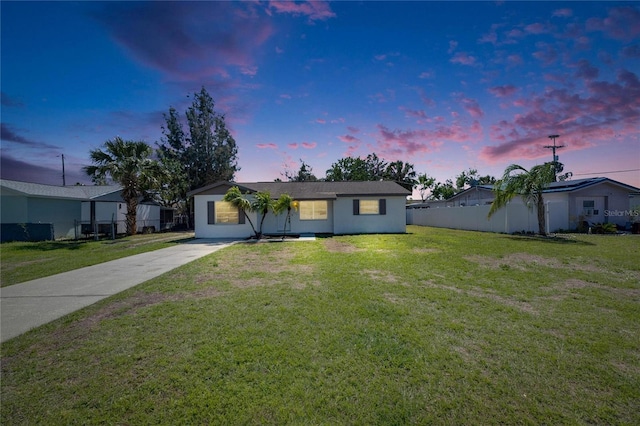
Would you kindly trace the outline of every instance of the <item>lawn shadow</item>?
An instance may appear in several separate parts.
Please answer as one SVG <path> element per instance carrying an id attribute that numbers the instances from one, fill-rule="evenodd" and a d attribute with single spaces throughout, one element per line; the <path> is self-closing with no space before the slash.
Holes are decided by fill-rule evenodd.
<path id="1" fill-rule="evenodd" d="M 590 242 L 576 239 L 572 239 L 567 237 L 557 236 L 546 237 L 538 236 L 512 235 L 508 235 L 501 237 L 509 239 L 513 241 L 533 241 L 545 243 L 575 245 L 594 246 L 595 244 Z"/>
<path id="2" fill-rule="evenodd" d="M 14 250 L 29 251 L 48 251 L 64 249 L 69 250 L 77 250 L 81 248 L 87 242 L 83 241 L 45 241 L 17 247 L 13 248 Z"/>

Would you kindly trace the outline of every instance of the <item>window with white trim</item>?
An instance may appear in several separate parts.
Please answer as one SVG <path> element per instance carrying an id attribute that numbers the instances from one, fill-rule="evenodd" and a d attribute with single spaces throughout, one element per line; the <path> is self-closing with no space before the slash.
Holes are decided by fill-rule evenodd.
<path id="1" fill-rule="evenodd" d="M 328 217 L 328 202 L 325 200 L 314 200 L 310 201 L 300 201 L 299 204 L 300 220 L 326 220 Z"/>

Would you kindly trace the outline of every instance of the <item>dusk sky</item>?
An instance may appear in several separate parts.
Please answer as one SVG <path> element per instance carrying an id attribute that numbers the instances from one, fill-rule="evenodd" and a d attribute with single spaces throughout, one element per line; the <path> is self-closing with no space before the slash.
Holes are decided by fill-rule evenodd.
<path id="1" fill-rule="evenodd" d="M 88 153 L 116 136 L 156 145 L 162 136 L 163 114 L 173 105 L 183 117 L 194 93 L 205 87 L 223 113 L 239 148 L 237 181 L 271 181 L 299 168 L 300 158 L 311 166 L 315 175 L 322 178 L 331 164 L 341 158 L 376 153 L 386 161 L 400 160 L 414 164 L 416 171 L 443 181 L 469 168 L 498 177 L 512 162 L 528 167 L 552 160 L 548 135 L 559 134 L 559 160 L 578 178 L 605 176 L 640 188 L 640 7 L 637 2 L 264 2 L 1 2 L 1 173 L 3 178 L 62 185 L 61 157 L 64 153 L 67 184 L 91 182 L 80 169 L 89 164 Z"/>

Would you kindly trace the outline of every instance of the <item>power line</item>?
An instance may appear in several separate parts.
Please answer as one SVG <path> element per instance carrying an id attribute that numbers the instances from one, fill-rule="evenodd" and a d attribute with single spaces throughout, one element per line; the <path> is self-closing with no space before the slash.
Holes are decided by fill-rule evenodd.
<path id="1" fill-rule="evenodd" d="M 603 174 L 620 173 L 638 171 L 640 171 L 640 169 L 630 169 L 626 170 L 608 171 L 598 172 L 594 172 L 577 174 L 573 174 L 573 176 L 593 175 L 594 174 Z"/>

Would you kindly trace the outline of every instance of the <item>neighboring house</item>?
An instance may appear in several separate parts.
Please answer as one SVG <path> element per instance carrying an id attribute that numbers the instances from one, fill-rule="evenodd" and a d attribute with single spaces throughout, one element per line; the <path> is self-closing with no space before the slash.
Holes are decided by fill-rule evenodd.
<path id="1" fill-rule="evenodd" d="M 5 224 L 53 224 L 54 238 L 72 238 L 82 236 L 82 222 L 86 226 L 96 222 L 110 222 L 115 219 L 118 224 L 118 232 L 124 232 L 124 228 L 120 225 L 124 219 L 126 207 L 120 194 L 121 188 L 117 186 L 56 186 L 0 179 L 0 223 Z M 140 231 L 143 226 L 153 223 L 159 230 L 160 207 L 153 203 L 144 203 L 138 207 L 138 227 Z"/>
<path id="2" fill-rule="evenodd" d="M 638 192 L 638 188 L 607 178 L 600 177 L 557 182 L 553 182 L 543 193 L 547 226 L 547 232 L 580 228 L 583 224 L 606 223 L 613 223 L 621 227 L 628 228 L 634 219 L 631 213 L 633 194 Z M 504 208 L 495 213 L 491 219 L 487 219 L 487 214 L 494 197 L 491 184 L 467 189 L 445 201 L 446 210 L 435 208 L 428 203 L 407 205 L 407 223 L 413 224 L 510 233 L 523 230 L 537 232 L 537 217 L 534 208 L 530 209 L 525 205 L 520 197 L 516 197 Z M 428 206 L 433 208 L 424 209 Z"/>
<path id="3" fill-rule="evenodd" d="M 195 232 L 197 238 L 246 238 L 252 236 L 251 226 L 237 209 L 222 200 L 226 192 L 233 186 L 238 186 L 243 193 L 268 192 L 274 200 L 282 194 L 289 194 L 299 205 L 297 212 L 293 209 L 289 223 L 285 223 L 286 212 L 280 215 L 268 214 L 263 225 L 263 234 L 281 234 L 285 232 L 291 234 L 323 233 L 334 234 L 389 233 L 406 233 L 406 216 L 405 212 L 406 198 L 410 192 L 394 182 L 384 181 L 366 182 L 269 182 L 247 183 L 220 182 L 192 191 L 188 195 L 194 197 Z M 259 215 L 254 212 L 249 214 L 252 222 L 258 228 Z"/>

